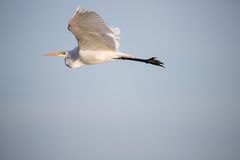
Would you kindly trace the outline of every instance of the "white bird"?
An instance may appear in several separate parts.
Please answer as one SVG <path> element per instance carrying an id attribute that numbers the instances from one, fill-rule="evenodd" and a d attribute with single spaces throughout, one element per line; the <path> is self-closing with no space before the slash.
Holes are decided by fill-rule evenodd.
<path id="1" fill-rule="evenodd" d="M 92 11 L 85 10 L 78 7 L 76 11 L 74 16 L 70 20 L 68 26 L 68 30 L 73 33 L 77 40 L 78 46 L 73 49 L 69 51 L 62 52 L 58 52 L 46 54 L 48 56 L 61 56 L 65 57 L 65 65 L 71 68 L 77 68 L 86 65 L 97 64 L 109 61 L 120 60 L 129 60 L 143 62 L 159 66 L 164 67 L 164 63 L 158 60 L 154 57 L 147 59 L 142 59 L 136 58 L 129 54 L 123 53 L 119 51 L 119 36 L 120 32 L 119 28 L 108 27 L 100 16 L 96 12 Z"/>

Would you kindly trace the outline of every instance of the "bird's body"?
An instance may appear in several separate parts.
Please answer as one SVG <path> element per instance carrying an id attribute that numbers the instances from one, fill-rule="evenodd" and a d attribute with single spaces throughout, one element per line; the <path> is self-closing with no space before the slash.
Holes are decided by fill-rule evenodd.
<path id="1" fill-rule="evenodd" d="M 65 59 L 65 63 L 68 67 L 73 68 L 77 68 L 85 65 L 89 65 L 103 63 L 109 61 L 113 61 L 119 59 L 117 58 L 126 57 L 132 58 L 132 56 L 120 52 L 110 51 L 104 51 L 84 50 L 80 50 L 79 47 L 76 47 L 72 50 L 68 51 L 64 53 L 66 57 Z"/>
<path id="2" fill-rule="evenodd" d="M 119 41 L 118 43 L 119 38 L 120 30 L 117 28 L 108 27 L 97 13 L 93 11 L 89 11 L 82 9 L 78 8 L 75 14 L 69 22 L 68 26 L 68 30 L 72 32 L 76 38 L 78 42 L 78 46 L 72 50 L 64 52 L 50 53 L 46 55 L 51 56 L 65 56 L 65 63 L 67 67 L 73 68 L 77 68 L 85 65 L 89 65 L 103 63 L 108 61 L 123 60 L 130 60 L 143 62 L 161 66 L 163 67 L 163 63 L 158 60 L 154 57 L 149 59 L 142 59 L 134 58 L 132 55 L 120 52 L 119 49 Z"/>

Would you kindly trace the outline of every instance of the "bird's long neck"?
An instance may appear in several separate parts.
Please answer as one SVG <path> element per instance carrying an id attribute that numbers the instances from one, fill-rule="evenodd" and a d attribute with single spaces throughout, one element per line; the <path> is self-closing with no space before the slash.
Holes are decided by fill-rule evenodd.
<path id="1" fill-rule="evenodd" d="M 79 49 L 80 48 L 76 47 L 75 48 L 67 52 L 68 55 L 66 55 L 70 58 L 71 62 L 71 65 L 68 66 L 71 68 L 77 68 L 85 65 L 86 64 L 82 63 L 79 57 L 80 57 L 79 53 Z"/>
<path id="2" fill-rule="evenodd" d="M 80 48 L 76 47 L 75 48 L 69 51 L 68 52 L 70 58 L 71 56 L 71 59 L 75 61 L 79 59 L 79 49 Z"/>

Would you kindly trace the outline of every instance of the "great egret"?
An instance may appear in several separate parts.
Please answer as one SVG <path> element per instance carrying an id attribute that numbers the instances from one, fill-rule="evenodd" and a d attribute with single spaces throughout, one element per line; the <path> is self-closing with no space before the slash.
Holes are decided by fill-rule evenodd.
<path id="1" fill-rule="evenodd" d="M 155 57 L 147 59 L 143 59 L 137 58 L 129 54 L 123 53 L 119 51 L 119 36 L 120 32 L 119 28 L 108 27 L 100 16 L 96 12 L 83 9 L 81 9 L 78 7 L 76 11 L 74 16 L 70 20 L 68 26 L 68 30 L 73 33 L 77 40 L 78 46 L 73 49 L 69 51 L 62 52 L 58 52 L 46 54 L 48 56 L 61 56 L 65 57 L 65 63 L 67 67 L 73 68 L 77 68 L 86 65 L 96 64 L 105 62 L 109 61 L 120 60 L 127 60 L 143 62 L 159 66 L 164 67 L 164 64 Z"/>

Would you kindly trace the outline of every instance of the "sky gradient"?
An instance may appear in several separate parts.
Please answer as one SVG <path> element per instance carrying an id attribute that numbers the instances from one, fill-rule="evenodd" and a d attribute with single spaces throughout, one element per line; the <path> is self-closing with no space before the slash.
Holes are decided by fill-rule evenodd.
<path id="1" fill-rule="evenodd" d="M 1 0 L 0 5 L 1 28 L 0 33 L 1 58 L 0 69 L 0 160 L 77 160 L 81 159 L 97 160 L 101 159 L 108 160 L 157 160 L 161 159 L 174 160 L 240 160 L 239 150 L 240 146 L 240 71 L 239 67 L 240 53 L 240 2 L 236 0 L 208 0 L 196 1 L 192 0 L 176 1 L 139 0 L 124 1 L 99 1 L 95 0 L 51 1 L 47 0 L 31 1 Z M 68 21 L 78 6 L 95 11 L 101 15 L 108 25 L 121 28 L 120 50 L 140 58 L 146 58 L 155 56 L 165 63 L 165 69 L 155 66 L 134 62 L 113 62 L 74 69 L 66 67 L 62 58 L 43 57 L 44 53 L 69 50 L 77 45 L 75 38 L 67 29 Z"/>

